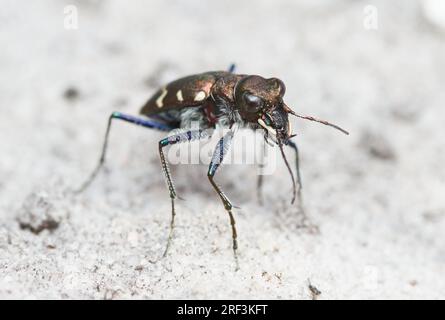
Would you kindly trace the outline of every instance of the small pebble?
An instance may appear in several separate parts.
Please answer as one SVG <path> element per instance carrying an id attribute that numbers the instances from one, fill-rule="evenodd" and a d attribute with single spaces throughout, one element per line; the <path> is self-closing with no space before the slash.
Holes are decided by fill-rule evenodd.
<path id="1" fill-rule="evenodd" d="M 66 89 L 63 95 L 64 95 L 64 98 L 71 101 L 75 100 L 79 98 L 80 94 L 78 89 L 74 87 L 70 87 Z"/>

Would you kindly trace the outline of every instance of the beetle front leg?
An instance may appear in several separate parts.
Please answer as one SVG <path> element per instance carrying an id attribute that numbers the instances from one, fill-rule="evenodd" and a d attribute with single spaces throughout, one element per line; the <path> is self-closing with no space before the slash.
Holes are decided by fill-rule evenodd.
<path id="1" fill-rule="evenodd" d="M 169 167 L 164 154 L 163 149 L 166 146 L 184 142 L 188 142 L 204 138 L 209 137 L 208 131 L 200 130 L 191 130 L 172 135 L 163 139 L 159 141 L 159 151 L 162 168 L 165 176 L 166 181 L 170 194 L 172 213 L 170 225 L 170 230 L 169 235 L 163 257 L 166 257 L 172 241 L 174 228 L 175 216 L 176 215 L 175 208 L 175 199 L 177 196 L 176 192 L 170 172 Z"/>
<path id="2" fill-rule="evenodd" d="M 235 257 L 236 271 L 239 267 L 237 252 L 238 245 L 237 242 L 237 234 L 234 217 L 232 211 L 233 206 L 230 201 L 220 188 L 214 181 L 214 176 L 216 172 L 223 160 L 230 146 L 231 141 L 233 137 L 233 132 L 229 131 L 224 137 L 220 139 L 215 149 L 211 162 L 209 166 L 208 174 L 208 178 L 211 184 L 217 193 L 220 197 L 223 203 L 224 207 L 229 215 L 232 232 L 233 247 L 234 259 Z"/>
<path id="3" fill-rule="evenodd" d="M 301 210 L 303 210 L 302 203 L 302 182 L 300 172 L 300 166 L 299 161 L 300 163 L 299 151 L 297 146 L 296 143 L 290 140 L 289 140 L 285 143 L 295 151 L 296 160 L 296 172 L 298 188 L 297 193 L 299 201 L 299 206 Z"/>

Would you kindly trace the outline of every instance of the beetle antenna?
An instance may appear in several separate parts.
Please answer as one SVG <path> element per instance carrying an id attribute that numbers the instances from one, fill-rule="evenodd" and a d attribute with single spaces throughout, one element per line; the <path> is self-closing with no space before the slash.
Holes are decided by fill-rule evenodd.
<path id="1" fill-rule="evenodd" d="M 296 197 L 296 184 L 294 176 L 284 152 L 283 148 L 283 144 L 281 140 L 278 140 L 279 144 L 278 144 L 284 161 L 288 170 L 292 180 L 293 192 L 293 196 L 291 202 L 292 205 L 295 201 Z"/>
<path id="2" fill-rule="evenodd" d="M 332 127 L 338 130 L 347 135 L 349 135 L 349 132 L 342 128 L 338 126 L 327 121 L 315 118 L 311 116 L 305 116 L 297 114 L 286 105 L 284 105 L 284 107 L 285 111 L 299 118 L 300 118 L 316 122 Z"/>

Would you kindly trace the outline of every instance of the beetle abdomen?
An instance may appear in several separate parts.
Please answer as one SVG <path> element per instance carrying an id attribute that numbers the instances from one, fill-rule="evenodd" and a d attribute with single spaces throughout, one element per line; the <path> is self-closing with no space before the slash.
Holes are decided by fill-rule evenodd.
<path id="1" fill-rule="evenodd" d="M 164 112 L 173 109 L 179 109 L 185 107 L 197 106 L 202 105 L 209 96 L 212 88 L 219 76 L 224 74 L 227 72 L 209 72 L 200 74 L 188 76 L 171 82 L 156 92 L 141 109 L 140 113 L 147 116 Z"/>

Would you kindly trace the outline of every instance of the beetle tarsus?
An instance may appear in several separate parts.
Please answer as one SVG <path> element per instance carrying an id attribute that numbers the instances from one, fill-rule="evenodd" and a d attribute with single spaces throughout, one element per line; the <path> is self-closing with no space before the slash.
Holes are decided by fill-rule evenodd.
<path id="1" fill-rule="evenodd" d="M 297 194 L 299 211 L 304 212 L 302 195 L 302 191 L 303 187 L 302 182 L 300 171 L 300 163 L 299 150 L 297 145 L 294 141 L 290 140 L 286 140 L 286 145 L 290 147 L 294 150 L 295 154 L 295 159 L 297 183 Z"/>
<path id="2" fill-rule="evenodd" d="M 164 259 L 167 256 L 169 249 L 171 245 L 174 233 L 175 219 L 176 214 L 174 202 L 174 198 L 171 198 L 172 214 L 171 218 L 169 235 L 167 241 L 166 247 L 164 252 L 163 255 Z"/>
<path id="3" fill-rule="evenodd" d="M 230 218 L 230 220 L 232 231 L 233 252 L 234 256 L 235 264 L 235 271 L 237 271 L 240 269 L 237 251 L 238 247 L 237 238 L 237 232 L 235 224 L 235 220 L 233 214 L 231 210 L 227 210 Z"/>

